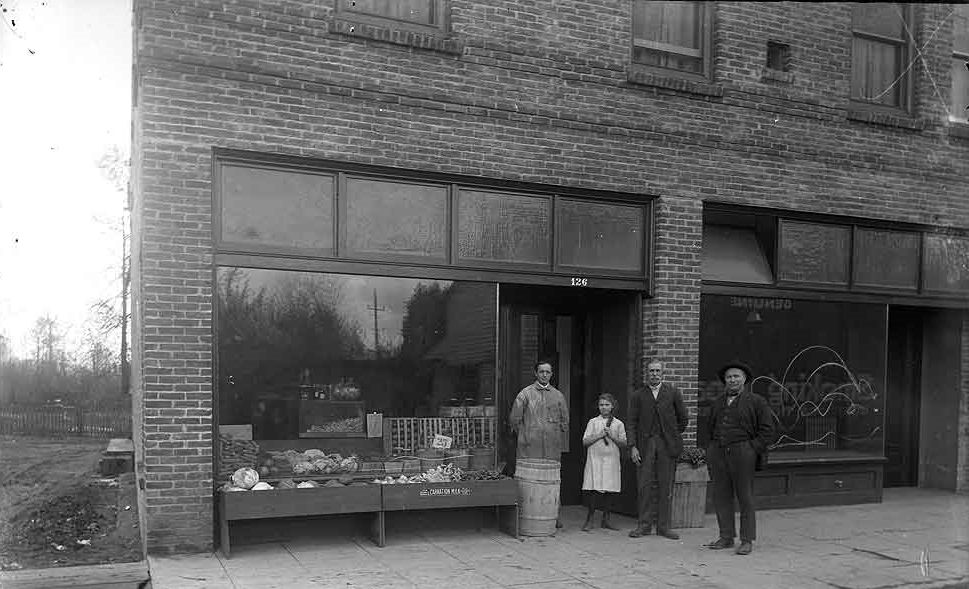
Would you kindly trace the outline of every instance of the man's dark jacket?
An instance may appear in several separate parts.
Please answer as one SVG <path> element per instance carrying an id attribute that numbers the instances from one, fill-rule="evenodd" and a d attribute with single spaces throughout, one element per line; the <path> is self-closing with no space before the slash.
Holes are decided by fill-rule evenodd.
<path id="1" fill-rule="evenodd" d="M 660 386 L 659 393 L 655 401 L 650 387 L 637 388 L 630 399 L 629 416 L 626 425 L 628 443 L 640 451 L 644 451 L 649 433 L 642 430 L 648 424 L 655 406 L 658 416 L 658 427 L 671 457 L 679 456 L 683 448 L 682 434 L 688 426 L 688 413 L 678 388 L 664 382 Z"/>
<path id="2" fill-rule="evenodd" d="M 774 431 L 773 418 L 767 401 L 761 396 L 744 389 L 737 397 L 735 401 L 738 405 L 740 427 L 747 433 L 752 445 L 758 456 L 757 469 L 760 470 L 766 462 L 768 449 L 773 440 Z M 727 396 L 725 391 L 712 402 L 709 417 L 706 424 L 707 432 L 707 438 L 710 444 L 717 443 L 714 438 L 716 425 L 722 411 L 726 408 Z"/>

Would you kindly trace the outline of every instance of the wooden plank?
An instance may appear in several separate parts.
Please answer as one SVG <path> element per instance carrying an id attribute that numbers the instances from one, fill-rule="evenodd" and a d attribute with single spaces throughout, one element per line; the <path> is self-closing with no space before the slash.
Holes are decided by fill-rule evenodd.
<path id="1" fill-rule="evenodd" d="M 132 439 L 116 438 L 112 438 L 109 442 L 107 449 L 104 453 L 109 454 L 118 454 L 122 455 L 127 454 L 133 454 L 134 450 Z"/>
<path id="2" fill-rule="evenodd" d="M 137 562 L 102 565 L 79 566 L 0 572 L 0 586 L 4 589 L 49 589 L 72 588 L 95 586 L 108 586 L 126 583 L 130 588 L 149 579 L 149 571 L 147 561 L 137 561 Z"/>
<path id="3" fill-rule="evenodd" d="M 280 489 L 260 491 L 221 492 L 220 497 L 223 517 L 228 520 L 271 518 L 379 511 L 381 507 L 381 486 L 372 484 L 364 486 L 353 486 L 329 488 L 325 487 L 305 489 Z"/>
<path id="4" fill-rule="evenodd" d="M 513 478 L 494 481 L 473 481 L 442 483 L 383 485 L 383 509 L 389 511 L 470 507 L 517 504 L 518 498 L 518 488 Z"/>

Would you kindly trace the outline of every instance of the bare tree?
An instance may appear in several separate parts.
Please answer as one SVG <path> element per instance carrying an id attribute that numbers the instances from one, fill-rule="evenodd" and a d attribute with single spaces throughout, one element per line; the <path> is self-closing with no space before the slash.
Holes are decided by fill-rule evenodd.
<path id="1" fill-rule="evenodd" d="M 98 317 L 101 328 L 104 334 L 120 327 L 121 331 L 119 360 L 121 368 L 121 394 L 128 394 L 130 373 L 127 338 L 130 316 L 128 312 L 128 299 L 130 291 L 130 226 L 129 191 L 130 163 L 128 156 L 115 144 L 98 160 L 98 165 L 104 175 L 112 184 L 116 190 L 124 196 L 123 203 L 118 217 L 108 221 L 109 226 L 119 234 L 122 240 L 121 287 L 119 294 L 110 296 L 95 303 L 94 310 Z M 116 312 L 116 302 L 120 297 L 120 313 Z"/>

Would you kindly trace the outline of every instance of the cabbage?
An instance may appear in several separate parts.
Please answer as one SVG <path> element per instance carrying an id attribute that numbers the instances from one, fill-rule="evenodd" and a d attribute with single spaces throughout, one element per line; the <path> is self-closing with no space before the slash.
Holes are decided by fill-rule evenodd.
<path id="1" fill-rule="evenodd" d="M 244 489 L 250 489 L 259 482 L 259 476 L 258 472 L 251 468 L 244 467 L 237 470 L 231 475 L 231 481 L 234 486 Z"/>

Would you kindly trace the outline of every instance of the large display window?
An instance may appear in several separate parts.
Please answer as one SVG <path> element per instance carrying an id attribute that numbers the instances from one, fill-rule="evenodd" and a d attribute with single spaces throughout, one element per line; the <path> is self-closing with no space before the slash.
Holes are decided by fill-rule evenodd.
<path id="1" fill-rule="evenodd" d="M 770 452 L 781 457 L 883 456 L 887 327 L 887 309 L 885 305 L 763 297 L 702 295 L 701 306 L 699 397 L 700 443 L 705 445 L 703 424 L 711 402 L 724 389 L 717 376 L 718 369 L 726 362 L 739 359 L 748 363 L 754 371 L 752 390 L 768 399 L 775 421 L 777 439 Z"/>

